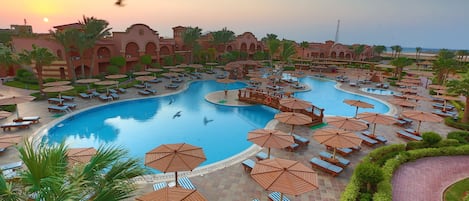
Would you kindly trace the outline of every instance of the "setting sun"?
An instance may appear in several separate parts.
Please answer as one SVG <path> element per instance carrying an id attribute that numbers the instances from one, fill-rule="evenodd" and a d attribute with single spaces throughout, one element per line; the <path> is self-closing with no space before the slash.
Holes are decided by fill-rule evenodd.
<path id="1" fill-rule="evenodd" d="M 44 16 L 43 21 L 47 23 L 48 21 L 49 23 L 49 20 L 46 16 L 45 18 Z"/>

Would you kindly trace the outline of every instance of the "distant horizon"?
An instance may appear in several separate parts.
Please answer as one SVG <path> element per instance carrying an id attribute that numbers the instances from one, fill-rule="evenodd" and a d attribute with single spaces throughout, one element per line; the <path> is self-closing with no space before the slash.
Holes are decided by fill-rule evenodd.
<path id="1" fill-rule="evenodd" d="M 246 0 L 230 1 L 196 0 L 179 0 L 155 2 L 149 2 L 142 0 L 125 0 L 123 7 L 115 6 L 113 1 L 101 1 L 85 0 L 77 1 L 43 0 L 39 3 L 28 0 L 3 1 L 4 10 L 0 22 L 0 28 L 9 28 L 11 24 L 23 24 L 24 19 L 33 27 L 33 31 L 40 33 L 47 33 L 53 26 L 72 23 L 82 20 L 82 16 L 94 17 L 108 21 L 113 31 L 124 31 L 133 24 L 145 24 L 155 30 L 163 37 L 172 37 L 172 26 L 197 26 L 205 32 L 221 30 L 225 26 L 237 35 L 247 32 L 251 32 L 259 39 L 270 33 L 277 34 L 279 39 L 286 39 L 293 40 L 299 43 L 303 41 L 314 42 L 323 42 L 329 40 L 334 40 L 337 28 L 337 21 L 340 20 L 339 43 L 351 45 L 358 44 L 410 47 L 419 47 L 431 49 L 450 49 L 454 50 L 469 49 L 469 40 L 466 35 L 469 31 L 469 26 L 464 26 L 469 18 L 469 13 L 464 9 L 469 8 L 469 0 L 453 0 L 449 2 L 434 0 L 417 0 L 409 1 L 401 0 L 389 1 L 363 0 L 358 3 L 354 1 L 326 0 L 297 0 L 293 2 L 285 0 L 264 0 L 252 1 Z"/>

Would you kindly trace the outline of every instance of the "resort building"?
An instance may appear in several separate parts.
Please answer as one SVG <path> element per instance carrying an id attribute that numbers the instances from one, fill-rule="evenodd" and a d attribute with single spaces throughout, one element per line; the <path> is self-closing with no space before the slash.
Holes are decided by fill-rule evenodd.
<path id="1" fill-rule="evenodd" d="M 152 62 L 162 64 L 165 57 L 174 56 L 176 55 L 183 59 L 183 63 L 190 63 L 192 55 L 191 48 L 184 45 L 183 34 L 187 27 L 177 26 L 173 28 L 173 38 L 166 38 L 160 37 L 158 32 L 145 24 L 134 24 L 122 32 L 112 32 L 110 36 L 104 38 L 96 42 L 93 48 L 84 51 L 82 57 L 75 48 L 69 48 L 65 49 L 63 45 L 53 38 L 50 33 L 33 34 L 32 36 L 12 36 L 11 46 L 14 52 L 19 52 L 32 49 L 32 44 L 41 47 L 47 48 L 56 55 L 58 59 L 48 66 L 43 67 L 43 78 L 70 79 L 74 77 L 85 77 L 91 75 L 105 74 L 108 66 L 112 57 L 120 56 L 124 57 L 126 61 L 126 65 L 120 68 L 121 73 L 143 70 L 140 61 L 141 56 L 146 55 L 151 56 Z M 364 60 L 373 56 L 372 47 L 364 45 L 364 51 L 359 55 L 354 55 L 353 46 L 345 45 L 329 41 L 323 43 L 310 43 L 308 48 L 302 48 L 297 44 L 297 52 L 294 58 L 309 59 L 324 58 L 354 60 Z M 250 31 L 236 36 L 234 40 L 224 45 L 214 45 L 212 42 L 213 38 L 211 33 L 205 34 L 200 37 L 198 41 L 203 50 L 207 50 L 211 48 L 217 60 L 223 53 L 233 51 L 243 52 L 247 54 L 247 58 L 252 58 L 256 52 L 268 51 L 267 46 L 254 35 Z M 83 25 L 79 23 L 74 23 L 63 25 L 55 26 L 53 31 L 60 32 L 69 29 L 81 29 Z M 13 76 L 18 67 L 10 66 L 0 71 L 0 77 L 7 76 Z"/>

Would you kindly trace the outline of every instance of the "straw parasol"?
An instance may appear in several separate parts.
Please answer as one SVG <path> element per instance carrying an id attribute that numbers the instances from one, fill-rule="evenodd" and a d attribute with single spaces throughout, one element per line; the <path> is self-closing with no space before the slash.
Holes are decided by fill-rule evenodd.
<path id="1" fill-rule="evenodd" d="M 107 79 L 116 79 L 125 78 L 128 76 L 124 74 L 115 74 L 113 75 L 108 75 L 104 77 Z"/>
<path id="2" fill-rule="evenodd" d="M 310 191 L 318 189 L 318 176 L 316 172 L 310 168 L 297 161 L 276 158 L 274 159 L 268 159 L 257 162 L 251 172 L 251 175 L 254 180 L 265 189 L 271 191 L 280 192 L 280 200 L 283 200 L 283 194 L 287 194 L 296 196 Z"/>
<path id="3" fill-rule="evenodd" d="M 144 82 L 156 79 L 156 77 L 154 76 L 139 76 L 134 79 Z"/>
<path id="4" fill-rule="evenodd" d="M 10 116 L 12 113 L 7 111 L 0 111 L 0 119 L 6 118 Z"/>
<path id="5" fill-rule="evenodd" d="M 406 95 L 405 97 L 408 99 L 413 99 L 418 101 L 419 100 L 424 101 L 428 101 L 432 100 L 430 98 L 418 95 Z"/>
<path id="6" fill-rule="evenodd" d="M 358 108 L 374 108 L 374 105 L 366 102 L 364 102 L 360 100 L 347 99 L 343 101 L 345 103 L 351 106 L 355 106 L 356 108 L 355 116 L 356 116 L 358 112 Z"/>
<path id="7" fill-rule="evenodd" d="M 151 72 L 145 71 L 140 71 L 138 72 L 134 72 L 133 75 L 139 76 L 151 74 Z"/>
<path id="8" fill-rule="evenodd" d="M 60 86 L 56 86 L 48 87 L 43 89 L 44 92 L 59 92 L 59 96 L 60 104 L 62 104 L 61 92 L 68 91 L 74 89 L 74 87 L 72 86 L 67 85 L 63 86 L 64 85 Z"/>
<path id="9" fill-rule="evenodd" d="M 165 187 L 165 188 L 157 190 L 136 198 L 137 201 L 206 201 L 206 198 L 196 190 L 194 189 L 187 189 L 180 187 Z"/>
<path id="10" fill-rule="evenodd" d="M 442 99 L 444 100 L 444 104 L 443 109 L 442 111 L 446 111 L 447 101 L 450 100 L 461 100 L 458 97 L 446 95 L 436 95 L 432 97 Z"/>
<path id="11" fill-rule="evenodd" d="M 199 147 L 184 143 L 180 143 L 178 144 L 165 144 L 161 145 L 150 151 L 146 153 L 145 158 L 145 166 L 147 166 L 163 172 L 175 172 L 175 179 L 176 187 L 178 186 L 177 177 L 177 171 L 191 171 L 194 169 L 207 159 L 201 147 Z"/>
<path id="12" fill-rule="evenodd" d="M 237 81 L 232 79 L 226 78 L 222 78 L 224 79 L 217 79 L 216 81 L 220 83 L 224 83 L 225 84 L 224 89 L 224 93 L 226 97 L 227 95 L 227 84 L 232 83 Z"/>
<path id="13" fill-rule="evenodd" d="M 23 138 L 23 136 L 15 134 L 4 135 L 0 136 L 0 149 L 5 149 L 11 146 L 18 144 Z"/>
<path id="14" fill-rule="evenodd" d="M 337 117 L 327 117 L 326 120 L 327 123 L 337 128 L 347 130 L 355 131 L 359 131 L 364 130 L 368 128 L 368 125 L 363 121 L 356 119 L 344 117 L 335 116 Z"/>
<path id="15" fill-rule="evenodd" d="M 81 163 L 88 163 L 95 154 L 96 156 L 97 151 L 95 148 L 91 147 L 87 148 L 74 148 L 68 149 L 67 154 L 68 160 L 70 164 Z"/>
<path id="16" fill-rule="evenodd" d="M 106 88 L 108 95 L 109 93 L 109 86 L 112 85 L 116 84 L 116 85 L 120 82 L 113 80 L 102 80 L 104 81 L 99 81 L 94 83 L 94 84 L 103 86 L 107 86 Z"/>
<path id="17" fill-rule="evenodd" d="M 394 98 L 387 101 L 393 104 L 398 105 L 402 107 L 416 107 L 417 105 L 416 103 L 412 102 L 411 102 L 406 99 L 404 99 Z"/>
<path id="18" fill-rule="evenodd" d="M 75 81 L 77 82 L 75 83 L 83 84 L 87 84 L 87 87 L 89 91 L 90 87 L 89 84 L 100 81 L 100 79 L 80 79 Z"/>
<path id="19" fill-rule="evenodd" d="M 305 109 L 310 108 L 312 107 L 312 103 L 310 103 L 310 102 L 295 98 L 284 98 L 280 100 L 279 103 L 281 106 L 289 108 L 294 110 L 297 109 Z"/>
<path id="20" fill-rule="evenodd" d="M 362 141 L 362 139 L 354 133 L 353 132 L 340 129 L 324 128 L 323 129 L 319 129 L 314 132 L 313 135 L 313 139 L 314 139 L 321 144 L 326 144 L 324 145 L 330 146 L 334 148 L 333 157 L 334 159 L 336 152 L 336 148 L 347 148 L 351 147 L 360 146 Z"/>
<path id="21" fill-rule="evenodd" d="M 418 127 L 416 131 L 419 132 L 420 127 L 422 122 L 439 122 L 443 121 L 443 118 L 439 117 L 440 116 L 428 112 L 411 110 L 407 110 L 402 112 L 401 115 L 408 118 L 419 121 Z"/>
<path id="22" fill-rule="evenodd" d="M 438 85 L 430 84 L 432 85 L 428 85 L 428 88 L 432 89 L 441 90 L 445 90 L 448 88 L 446 86 Z"/>
<path id="23" fill-rule="evenodd" d="M 373 123 L 373 127 L 372 134 L 370 135 L 374 136 L 375 134 L 376 124 L 390 125 L 395 123 L 396 121 L 396 119 L 394 117 L 387 115 L 376 113 L 364 112 L 366 113 L 361 113 L 357 115 L 357 118 L 364 120 L 370 123 Z"/>
<path id="24" fill-rule="evenodd" d="M 250 131 L 248 134 L 248 140 L 262 147 L 267 147 L 268 149 L 268 157 L 266 158 L 270 158 L 270 149 L 273 148 L 284 148 L 289 146 L 294 143 L 294 139 L 293 136 L 287 133 L 278 130 L 266 129 L 256 129 L 258 130 Z"/>
<path id="25" fill-rule="evenodd" d="M 46 83 L 42 86 L 47 87 L 58 86 L 67 85 L 71 83 L 70 81 L 55 81 L 57 82 L 52 82 Z"/>
<path id="26" fill-rule="evenodd" d="M 172 68 L 174 69 L 169 69 L 169 71 L 174 72 L 184 72 L 185 70 L 186 69 L 178 68 Z"/>
<path id="27" fill-rule="evenodd" d="M 295 124 L 296 125 L 304 125 L 312 122 L 312 118 L 304 114 L 292 112 L 282 112 L 275 115 L 274 118 L 280 122 L 292 125 L 290 133 L 291 135 L 293 132 Z"/>
<path id="28" fill-rule="evenodd" d="M 17 118 L 19 119 L 19 107 L 17 107 L 17 104 L 28 102 L 29 102 L 35 99 L 35 97 L 31 96 L 13 96 L 9 97 L 0 99 L 0 105 L 15 105 L 16 109 Z"/>

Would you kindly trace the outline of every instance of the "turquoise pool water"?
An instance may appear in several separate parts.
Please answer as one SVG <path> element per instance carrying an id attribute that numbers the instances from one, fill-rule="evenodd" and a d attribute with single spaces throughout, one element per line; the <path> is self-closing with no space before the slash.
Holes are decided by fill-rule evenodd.
<path id="1" fill-rule="evenodd" d="M 173 95 L 136 100 L 125 101 L 107 104 L 75 114 L 59 122 L 44 133 L 43 142 L 53 144 L 64 140 L 71 147 L 98 147 L 103 144 L 111 144 L 125 148 L 135 157 L 144 158 L 145 153 L 162 144 L 183 142 L 202 147 L 208 159 L 202 165 L 212 164 L 235 155 L 246 149 L 253 144 L 246 140 L 247 133 L 252 130 L 264 127 L 274 116 L 277 111 L 268 107 L 257 105 L 253 106 L 235 107 L 218 105 L 207 102 L 204 98 L 207 93 L 223 90 L 226 85 L 212 81 L 199 81 L 191 83 L 187 90 Z M 380 102 L 357 95 L 352 95 L 334 88 L 334 82 L 319 80 L 312 78 L 302 78 L 301 81 L 313 87 L 313 91 L 297 93 L 297 97 L 305 99 L 320 107 L 326 108 L 325 113 L 329 115 L 338 115 L 353 116 L 354 108 L 342 103 L 343 98 L 358 98 L 376 105 L 372 111 L 383 113 L 388 112 L 388 108 Z M 237 82 L 227 85 L 228 89 L 237 89 L 245 87 L 245 83 Z M 179 112 L 180 116 L 174 115 Z"/>

